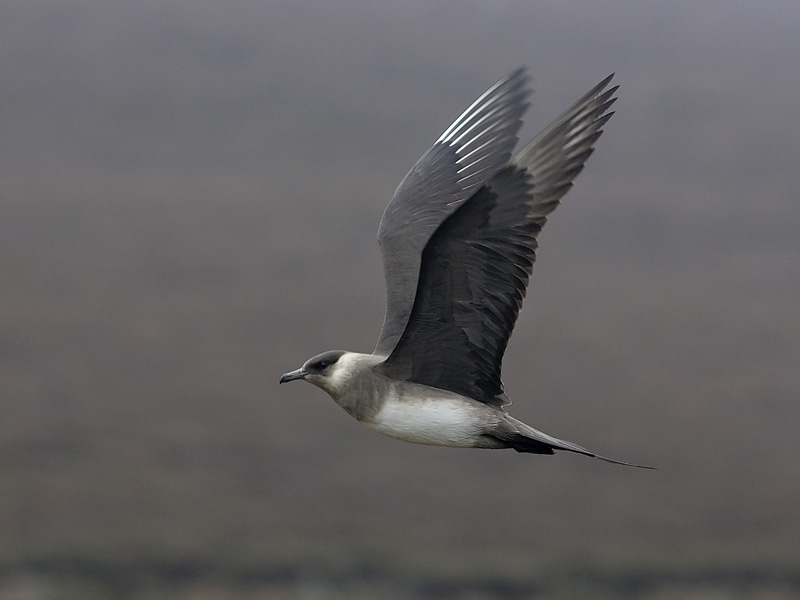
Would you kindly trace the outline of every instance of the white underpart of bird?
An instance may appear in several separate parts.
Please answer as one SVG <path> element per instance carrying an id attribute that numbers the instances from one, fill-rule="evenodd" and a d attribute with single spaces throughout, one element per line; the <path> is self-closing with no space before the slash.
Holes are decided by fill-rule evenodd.
<path id="1" fill-rule="evenodd" d="M 551 454 L 560 449 L 627 466 L 643 466 L 602 457 L 577 444 L 550 436 L 510 416 L 505 408 L 510 403 L 500 377 L 502 360 L 532 273 L 539 232 L 584 165 L 610 116 L 617 86 L 607 89 L 613 75 L 600 82 L 517 153 L 512 155 L 530 91 L 525 69 L 519 68 L 493 85 L 463 112 L 416 163 L 397 188 L 381 220 L 378 235 L 385 271 L 387 302 L 383 326 L 375 350 L 371 354 L 334 350 L 311 357 L 302 367 L 281 376 L 280 383 L 303 379 L 325 390 L 350 416 L 379 433 L 411 443 L 466 448 L 511 448 L 522 453 Z"/>

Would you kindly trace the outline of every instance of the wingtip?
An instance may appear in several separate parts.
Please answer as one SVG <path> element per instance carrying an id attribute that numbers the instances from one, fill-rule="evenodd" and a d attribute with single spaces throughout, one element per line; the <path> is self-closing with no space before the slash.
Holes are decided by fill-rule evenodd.
<path id="1" fill-rule="evenodd" d="M 531 81 L 531 77 L 526 66 L 522 65 L 512 70 L 508 74 L 495 84 L 496 86 L 509 85 L 509 84 L 521 90 L 524 96 L 528 96 L 532 91 L 530 88 Z"/>
<path id="2" fill-rule="evenodd" d="M 514 82 L 519 82 L 519 85 L 525 85 L 531 80 L 526 66 L 522 65 L 512 70 L 498 81 L 497 81 L 493 87 L 499 87 L 513 81 Z"/>
<path id="3" fill-rule="evenodd" d="M 606 91 L 605 89 L 609 84 L 615 76 L 615 73 L 612 73 L 598 83 L 586 96 L 586 98 L 591 97 L 596 97 L 602 94 L 610 96 L 617 92 L 620 86 L 619 84 L 615 85 Z"/>
<path id="4" fill-rule="evenodd" d="M 524 77 L 528 77 L 528 70 L 526 65 L 520 65 L 511 71 L 507 76 L 508 79 L 524 76 Z"/>
<path id="5" fill-rule="evenodd" d="M 530 86 L 531 82 L 531 77 L 526 66 L 523 65 L 518 67 L 510 72 L 505 79 L 507 81 L 513 81 L 522 89 L 525 96 L 529 95 L 531 92 Z"/>

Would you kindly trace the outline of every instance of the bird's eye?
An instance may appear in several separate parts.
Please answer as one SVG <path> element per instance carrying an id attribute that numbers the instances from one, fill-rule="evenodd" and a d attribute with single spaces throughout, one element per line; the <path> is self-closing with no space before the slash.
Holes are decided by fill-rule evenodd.
<path id="1" fill-rule="evenodd" d="M 329 361 L 323 360 L 324 361 L 319 361 L 316 365 L 317 369 L 321 371 L 325 369 L 330 365 Z"/>

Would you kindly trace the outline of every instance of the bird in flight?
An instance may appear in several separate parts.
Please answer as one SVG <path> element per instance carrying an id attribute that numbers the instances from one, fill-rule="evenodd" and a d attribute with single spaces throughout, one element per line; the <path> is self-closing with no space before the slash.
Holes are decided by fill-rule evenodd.
<path id="1" fill-rule="evenodd" d="M 613 75 L 600 82 L 517 153 L 513 154 L 529 93 L 527 72 L 521 67 L 494 84 L 465 110 L 414 165 L 397 188 L 381 219 L 378 235 L 384 265 L 387 299 L 384 323 L 373 354 L 334 350 L 312 357 L 300 368 L 282 375 L 279 383 L 303 379 L 325 390 L 350 416 L 379 433 L 412 443 L 467 448 L 511 448 L 522 453 L 551 454 L 560 449 L 627 466 L 640 466 L 603 457 L 577 444 L 550 436 L 510 416 L 505 408 L 510 402 L 501 380 L 501 362 L 521 306 L 534 263 L 539 232 L 584 165 L 610 116 L 618 86 L 607 89 Z"/>

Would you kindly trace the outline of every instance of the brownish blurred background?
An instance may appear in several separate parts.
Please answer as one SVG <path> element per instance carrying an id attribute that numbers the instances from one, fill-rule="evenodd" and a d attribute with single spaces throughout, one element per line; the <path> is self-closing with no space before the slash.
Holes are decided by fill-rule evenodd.
<path id="1" fill-rule="evenodd" d="M 0 17 L 0 600 L 123 599 L 283 599 L 800 598 L 800 234 L 800 6 L 795 2 L 516 2 L 338 2 L 3 0 Z M 360 426 L 309 384 L 278 387 L 278 376 L 325 348 L 371 351 L 383 313 L 383 279 L 375 236 L 381 213 L 403 175 L 460 111 L 496 79 L 523 63 L 529 66 L 535 90 L 523 137 L 527 139 L 609 72 L 616 71 L 621 99 L 593 158 L 545 230 L 530 293 L 504 363 L 504 380 L 519 419 L 612 457 L 659 466 L 656 472 L 628 469 L 572 455 L 548 457 L 415 446 L 382 437 Z"/>

